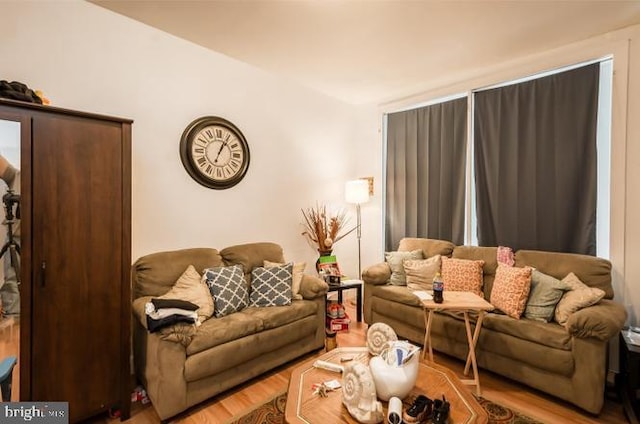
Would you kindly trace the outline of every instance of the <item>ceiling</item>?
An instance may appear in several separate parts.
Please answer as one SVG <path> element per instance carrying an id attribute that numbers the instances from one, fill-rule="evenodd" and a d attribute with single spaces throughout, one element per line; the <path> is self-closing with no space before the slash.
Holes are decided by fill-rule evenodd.
<path id="1" fill-rule="evenodd" d="M 444 76 L 463 75 L 466 70 L 482 67 L 560 46 L 635 24 L 640 23 L 640 1 L 451 1 L 353 0 L 279 1 L 259 0 L 249 1 L 89 0 L 96 4 L 228 56 L 299 82 L 329 95 L 354 104 L 378 104 L 426 91 Z"/>

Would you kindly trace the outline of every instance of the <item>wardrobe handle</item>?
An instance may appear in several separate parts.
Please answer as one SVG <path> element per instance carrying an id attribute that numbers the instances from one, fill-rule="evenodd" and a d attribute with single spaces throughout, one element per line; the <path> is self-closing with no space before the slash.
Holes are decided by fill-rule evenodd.
<path id="1" fill-rule="evenodd" d="M 46 268 L 46 261 L 42 261 L 41 266 L 40 281 L 40 285 L 43 289 L 45 287 L 46 279 L 46 274 L 45 276 Z"/>

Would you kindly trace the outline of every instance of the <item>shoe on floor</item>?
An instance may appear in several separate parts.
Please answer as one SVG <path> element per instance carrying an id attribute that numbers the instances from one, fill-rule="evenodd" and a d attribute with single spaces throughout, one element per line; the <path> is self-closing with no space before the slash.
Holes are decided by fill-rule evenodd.
<path id="1" fill-rule="evenodd" d="M 414 424 L 419 423 L 425 420 L 431 413 L 433 404 L 432 400 L 423 395 L 418 395 L 415 399 L 412 405 L 406 409 L 403 413 L 403 420 L 405 424 Z"/>
<path id="2" fill-rule="evenodd" d="M 450 408 L 450 403 L 446 399 L 443 394 L 442 400 L 436 399 L 433 405 L 433 411 L 432 424 L 446 424 L 448 421 L 449 412 Z"/>

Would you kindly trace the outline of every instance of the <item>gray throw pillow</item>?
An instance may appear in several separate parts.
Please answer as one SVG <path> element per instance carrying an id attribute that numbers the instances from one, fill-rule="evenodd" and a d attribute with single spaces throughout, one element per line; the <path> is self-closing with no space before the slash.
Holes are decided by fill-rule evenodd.
<path id="1" fill-rule="evenodd" d="M 209 268 L 204 271 L 204 278 L 214 299 L 214 316 L 219 318 L 241 310 L 248 306 L 248 292 L 244 278 L 243 269 L 242 265 L 232 265 L 234 266 Z"/>
<path id="2" fill-rule="evenodd" d="M 281 266 L 265 267 L 257 267 L 252 270 L 251 278 L 250 306 L 262 307 L 275 306 L 284 306 L 291 305 L 293 264 L 289 263 Z"/>
<path id="3" fill-rule="evenodd" d="M 385 259 L 391 270 L 390 283 L 393 285 L 406 286 L 406 276 L 404 266 L 404 261 L 409 260 L 424 259 L 422 249 L 418 249 L 413 251 L 403 251 L 385 252 Z"/>
<path id="4" fill-rule="evenodd" d="M 570 290 L 569 286 L 563 282 L 553 277 L 534 269 L 531 275 L 531 287 L 529 296 L 524 313 L 524 317 L 529 319 L 541 321 L 549 322 L 553 319 L 556 306 L 566 291 Z"/>

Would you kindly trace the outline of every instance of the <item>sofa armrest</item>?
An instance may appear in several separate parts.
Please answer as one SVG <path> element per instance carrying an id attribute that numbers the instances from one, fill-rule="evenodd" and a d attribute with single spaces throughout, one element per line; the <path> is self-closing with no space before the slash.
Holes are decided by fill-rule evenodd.
<path id="1" fill-rule="evenodd" d="M 617 335 L 621 330 L 627 318 L 627 313 L 622 305 L 611 300 L 604 299 L 592 306 L 579 310 L 570 316 L 564 326 L 572 336 L 584 338 L 592 337 L 601 340 L 606 341 Z"/>
<path id="2" fill-rule="evenodd" d="M 144 296 L 138 298 L 134 300 L 132 306 L 132 310 L 134 317 L 138 320 L 145 330 L 148 330 L 147 325 L 146 315 L 145 308 L 146 303 L 150 302 L 153 297 L 151 296 Z"/>
<path id="3" fill-rule="evenodd" d="M 326 282 L 319 278 L 308 274 L 303 274 L 299 292 L 305 300 L 311 300 L 323 296 L 325 296 L 328 290 L 328 286 Z"/>
<path id="4" fill-rule="evenodd" d="M 391 270 L 387 262 L 376 264 L 365 269 L 362 273 L 362 278 L 365 284 L 382 285 L 387 283 L 391 275 Z"/>

